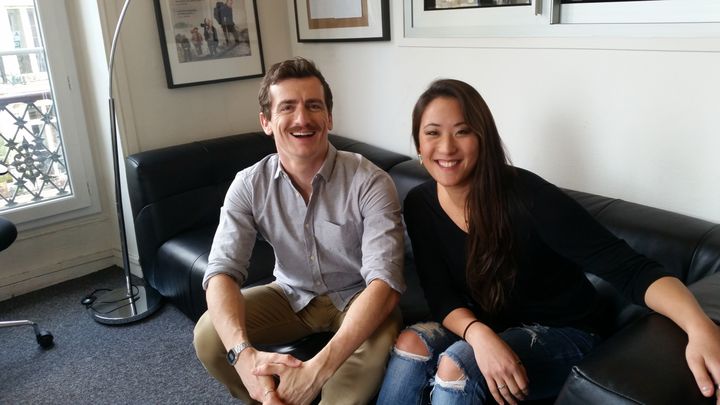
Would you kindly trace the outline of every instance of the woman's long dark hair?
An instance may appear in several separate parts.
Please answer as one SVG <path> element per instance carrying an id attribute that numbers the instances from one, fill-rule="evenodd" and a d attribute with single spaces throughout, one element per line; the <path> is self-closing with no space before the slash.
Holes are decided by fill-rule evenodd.
<path id="1" fill-rule="evenodd" d="M 509 209 L 513 196 L 511 184 L 514 171 L 507 157 L 492 115 L 485 101 L 473 87 L 462 81 L 442 78 L 431 83 L 429 87 L 419 98 L 414 107 L 412 118 L 412 133 L 416 148 L 419 152 L 420 123 L 426 107 L 436 98 L 443 97 L 455 99 L 460 105 L 466 123 L 477 137 L 479 142 L 477 162 L 472 172 L 466 210 L 469 232 L 466 262 L 466 279 L 472 296 L 480 305 L 483 310 L 492 314 L 499 312 L 503 307 L 513 286 L 516 274 L 515 262 L 513 257 L 514 239 Z"/>

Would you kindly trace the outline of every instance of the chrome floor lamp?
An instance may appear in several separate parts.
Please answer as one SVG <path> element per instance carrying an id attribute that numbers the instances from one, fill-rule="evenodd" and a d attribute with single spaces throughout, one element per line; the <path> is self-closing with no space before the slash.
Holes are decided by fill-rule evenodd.
<path id="1" fill-rule="evenodd" d="M 113 69 L 116 46 L 121 28 L 130 0 L 125 0 L 114 32 L 108 64 L 109 95 L 110 133 L 111 138 L 115 189 L 115 200 L 120 233 L 121 246 L 125 280 L 125 286 L 110 290 L 99 289 L 95 291 L 105 291 L 101 294 L 90 294 L 82 300 L 94 320 L 100 323 L 114 325 L 125 324 L 140 320 L 152 314 L 161 306 L 162 298 L 156 290 L 149 286 L 137 285 L 133 283 L 130 267 L 127 243 L 127 237 L 124 219 L 119 159 L 118 135 L 115 105 L 113 97 Z"/>

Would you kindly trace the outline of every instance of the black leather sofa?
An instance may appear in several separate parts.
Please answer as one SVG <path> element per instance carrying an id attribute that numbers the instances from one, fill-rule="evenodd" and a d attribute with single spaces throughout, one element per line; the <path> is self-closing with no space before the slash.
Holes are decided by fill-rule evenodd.
<path id="1" fill-rule="evenodd" d="M 275 150 L 272 139 L 258 132 L 201 141 L 133 154 L 126 159 L 127 177 L 140 259 L 145 281 L 192 319 L 196 321 L 207 308 L 201 282 L 224 195 L 236 173 Z M 666 318 L 627 303 L 605 283 L 590 276 L 596 287 L 614 306 L 617 332 L 573 370 L 557 400 L 558 404 L 619 403 L 669 404 L 715 403 L 701 396 L 685 363 L 684 350 L 687 339 L 684 333 Z M 629 202 L 571 190 L 565 190 L 598 220 L 640 252 L 661 262 L 692 288 L 705 309 L 716 321 L 720 320 L 720 225 Z M 338 149 L 361 153 L 391 175 L 402 200 L 412 187 L 427 179 L 428 175 L 418 163 L 407 156 L 332 134 L 329 139 Z M 406 324 L 428 319 L 429 313 L 415 274 L 412 252 L 407 242 L 405 272 L 408 288 L 400 303 Z M 272 249 L 266 242 L 258 240 L 252 255 L 246 287 L 271 281 L 274 258 Z M 300 358 L 308 358 L 326 341 L 327 336 L 318 335 L 272 349 L 292 353 Z"/>

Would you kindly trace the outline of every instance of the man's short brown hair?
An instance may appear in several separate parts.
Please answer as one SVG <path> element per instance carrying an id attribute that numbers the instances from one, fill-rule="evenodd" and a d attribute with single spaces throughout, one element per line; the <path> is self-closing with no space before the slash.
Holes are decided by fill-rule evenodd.
<path id="1" fill-rule="evenodd" d="M 332 113 L 333 99 L 330 87 L 321 73 L 312 61 L 300 57 L 295 58 L 274 64 L 269 69 L 262 80 L 258 97 L 261 112 L 267 119 L 271 119 L 271 102 L 269 90 L 270 86 L 283 80 L 293 78 L 297 79 L 311 77 L 316 77 L 321 83 L 323 87 L 325 101 L 325 105 L 330 115 Z"/>

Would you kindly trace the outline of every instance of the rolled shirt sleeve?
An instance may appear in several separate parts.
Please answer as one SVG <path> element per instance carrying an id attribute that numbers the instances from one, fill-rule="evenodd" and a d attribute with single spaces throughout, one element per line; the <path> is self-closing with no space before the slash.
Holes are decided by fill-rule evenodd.
<path id="1" fill-rule="evenodd" d="M 399 200 L 395 186 L 387 173 L 379 171 L 367 181 L 367 187 L 361 194 L 361 207 L 363 219 L 362 248 L 362 262 L 361 273 L 367 284 L 376 279 L 386 282 L 391 288 L 400 293 L 404 292 L 406 287 L 403 275 L 404 263 L 404 228 L 401 221 L 401 212 Z"/>
<path id="2" fill-rule="evenodd" d="M 202 285 L 206 290 L 210 278 L 218 274 L 227 274 L 236 280 L 241 286 L 247 278 L 247 270 L 256 239 L 257 233 L 252 214 L 252 189 L 248 179 L 255 167 L 251 167 L 238 173 L 228 190 L 220 214 L 219 224 L 214 237 L 208 260 L 208 265 L 205 272 Z"/>

